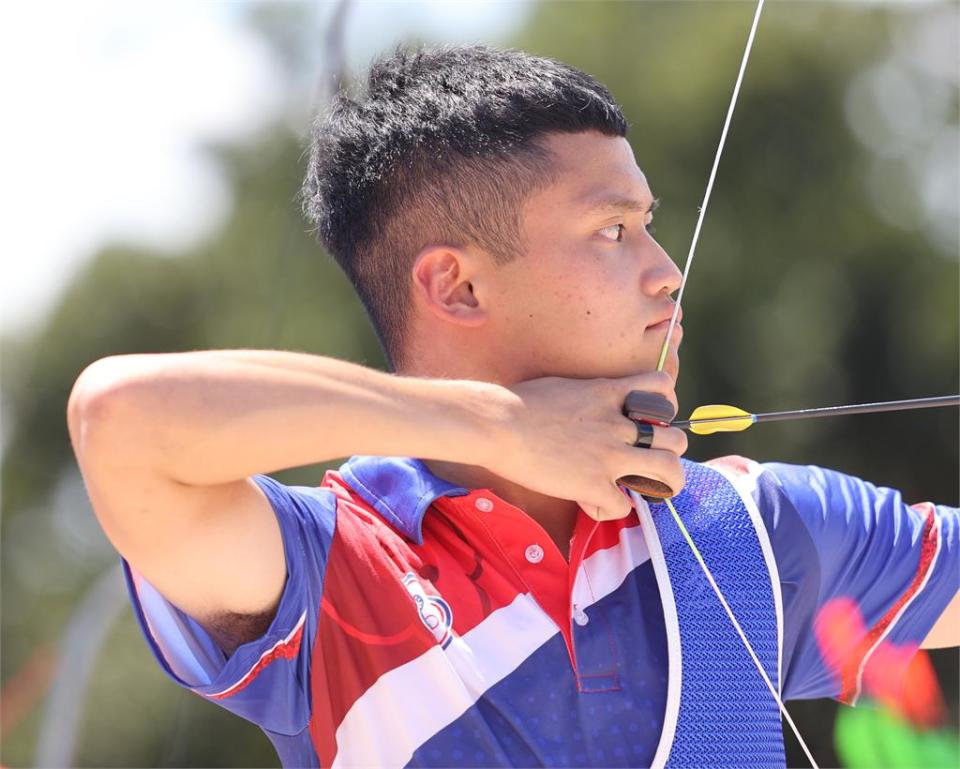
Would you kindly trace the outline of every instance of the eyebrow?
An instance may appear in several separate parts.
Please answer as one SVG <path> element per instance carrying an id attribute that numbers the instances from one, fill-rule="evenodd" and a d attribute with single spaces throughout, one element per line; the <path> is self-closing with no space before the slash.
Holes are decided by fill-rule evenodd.
<path id="1" fill-rule="evenodd" d="M 660 198 L 654 198 L 649 205 L 633 198 L 615 197 L 608 197 L 590 201 L 581 210 L 582 215 L 592 215 L 614 211 L 629 211 L 651 213 L 659 207 Z"/>

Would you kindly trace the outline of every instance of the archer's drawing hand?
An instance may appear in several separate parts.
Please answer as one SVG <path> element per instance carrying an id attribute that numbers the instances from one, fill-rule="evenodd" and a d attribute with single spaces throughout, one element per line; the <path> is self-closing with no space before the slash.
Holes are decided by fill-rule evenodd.
<path id="1" fill-rule="evenodd" d="M 652 372 L 621 378 L 575 379 L 547 377 L 524 381 L 506 388 L 512 396 L 504 412 L 505 440 L 490 469 L 500 476 L 543 494 L 577 502 L 595 520 L 609 520 L 625 517 L 632 509 L 632 502 L 616 483 L 617 479 L 629 475 L 645 476 L 666 483 L 676 495 L 683 486 L 685 478 L 679 458 L 687 449 L 687 435 L 677 428 L 655 427 L 651 448 L 633 447 L 638 435 L 635 423 L 623 415 L 622 408 L 628 392 L 636 390 L 660 394 L 677 407 L 673 380 L 667 373 Z"/>

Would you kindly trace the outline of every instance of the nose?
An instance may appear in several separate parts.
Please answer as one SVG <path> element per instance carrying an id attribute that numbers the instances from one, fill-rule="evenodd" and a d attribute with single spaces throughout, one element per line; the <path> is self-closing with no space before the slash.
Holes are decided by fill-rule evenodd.
<path id="1" fill-rule="evenodd" d="M 642 289 L 645 294 L 651 296 L 657 296 L 662 294 L 671 295 L 679 289 L 682 281 L 682 272 L 662 247 L 650 236 L 649 241 L 647 260 L 642 278 Z"/>

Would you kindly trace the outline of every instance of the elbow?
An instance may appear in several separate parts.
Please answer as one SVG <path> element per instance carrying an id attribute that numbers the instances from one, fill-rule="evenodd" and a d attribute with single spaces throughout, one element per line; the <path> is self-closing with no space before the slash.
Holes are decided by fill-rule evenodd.
<path id="1" fill-rule="evenodd" d="M 112 356 L 96 360 L 85 368 L 74 383 L 68 399 L 66 412 L 68 429 L 75 453 L 78 457 L 89 450 L 95 427 L 98 433 L 99 428 L 110 421 L 121 379 L 116 361 L 119 356 Z"/>

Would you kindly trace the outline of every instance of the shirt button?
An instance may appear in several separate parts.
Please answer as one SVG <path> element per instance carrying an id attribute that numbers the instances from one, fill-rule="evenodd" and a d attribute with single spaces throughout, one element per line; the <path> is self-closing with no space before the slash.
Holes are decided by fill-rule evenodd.
<path id="1" fill-rule="evenodd" d="M 528 562 L 535 564 L 540 562 L 543 560 L 544 554 L 542 547 L 537 544 L 530 544 L 525 551 L 525 557 Z"/>
<path id="2" fill-rule="evenodd" d="M 589 618 L 587 614 L 580 608 L 575 606 L 574 609 L 573 618 L 578 626 L 584 626 L 588 624 Z"/>
<path id="3" fill-rule="evenodd" d="M 475 502 L 475 507 L 479 510 L 483 512 L 490 512 L 494 506 L 492 501 L 488 499 L 483 497 L 478 497 Z"/>

